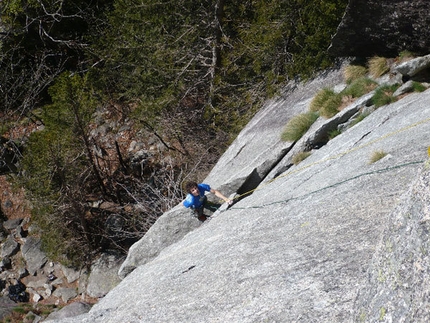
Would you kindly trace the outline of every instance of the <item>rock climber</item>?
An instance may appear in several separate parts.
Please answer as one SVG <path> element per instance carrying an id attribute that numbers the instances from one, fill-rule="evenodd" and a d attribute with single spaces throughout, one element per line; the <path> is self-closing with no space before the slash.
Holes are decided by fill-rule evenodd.
<path id="1" fill-rule="evenodd" d="M 203 209 L 206 208 L 213 211 L 214 204 L 208 203 L 206 194 L 204 193 L 209 192 L 213 194 L 223 200 L 230 205 L 232 205 L 233 201 L 225 196 L 219 191 L 210 187 L 210 185 L 202 183 L 198 184 L 192 181 L 187 183 L 185 188 L 188 194 L 183 202 L 184 207 L 191 209 L 191 215 L 198 218 L 202 222 L 206 220 L 208 216 L 203 213 Z M 217 205 L 218 208 L 221 205 Z"/>

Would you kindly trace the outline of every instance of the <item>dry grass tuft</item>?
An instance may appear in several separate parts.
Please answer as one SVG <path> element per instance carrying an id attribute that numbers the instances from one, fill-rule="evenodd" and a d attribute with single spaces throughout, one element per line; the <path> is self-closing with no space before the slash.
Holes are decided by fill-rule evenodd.
<path id="1" fill-rule="evenodd" d="M 389 71 L 389 65 L 386 58 L 377 56 L 376 56 L 368 60 L 368 67 L 370 75 L 374 77 L 374 78 L 378 78 L 380 77 Z"/>

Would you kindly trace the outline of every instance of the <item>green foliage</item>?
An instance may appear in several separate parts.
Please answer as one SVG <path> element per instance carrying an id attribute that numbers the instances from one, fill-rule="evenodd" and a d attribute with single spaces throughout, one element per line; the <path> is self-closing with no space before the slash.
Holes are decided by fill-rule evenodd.
<path id="1" fill-rule="evenodd" d="M 87 88 L 85 79 L 78 76 L 70 77 L 65 73 L 50 90 L 54 103 L 45 107 L 42 116 L 45 123 L 45 130 L 32 133 L 29 139 L 22 163 L 23 175 L 21 181 L 33 201 L 34 206 L 32 219 L 36 222 L 43 232 L 42 242 L 46 252 L 55 260 L 64 255 L 72 261 L 82 260 L 89 247 L 83 243 L 83 237 L 76 234 L 81 231 L 74 226 L 81 225 L 74 220 L 80 215 L 70 206 L 78 202 L 76 195 L 81 194 L 90 183 L 96 187 L 94 177 L 90 174 L 91 164 L 86 153 L 85 140 L 88 123 L 95 108 L 92 91 Z M 69 226 L 64 224 L 69 222 Z M 79 243 L 79 247 L 75 243 Z"/>
<path id="2" fill-rule="evenodd" d="M 303 77 L 310 76 L 314 71 L 331 65 L 333 60 L 325 54 L 331 37 L 339 22 L 348 1 L 342 0 L 330 0 L 318 1 L 318 6 L 314 6 L 314 1 L 268 1 L 221 3 L 215 16 L 214 3 L 202 3 L 197 6 L 194 1 L 181 0 L 173 6 L 170 2 L 146 1 L 144 6 L 129 0 L 115 2 L 115 7 L 109 17 L 109 25 L 103 37 L 97 37 L 95 52 L 105 60 L 102 69 L 93 72 L 98 85 L 110 90 L 114 89 L 118 98 L 143 101 L 142 107 L 151 101 L 152 117 L 168 115 L 175 111 L 185 111 L 189 114 L 201 116 L 194 122 L 206 125 L 215 131 L 234 131 L 233 136 L 239 130 L 237 125 L 246 123 L 265 98 L 275 94 L 286 81 L 299 75 Z"/>
<path id="3" fill-rule="evenodd" d="M 376 88 L 377 84 L 376 82 L 366 77 L 362 77 L 353 81 L 348 87 L 341 92 L 342 97 L 343 96 L 350 96 L 353 98 L 357 98 L 362 96 L 365 94 L 370 92 Z"/>
<path id="4" fill-rule="evenodd" d="M 40 302 L 36 304 L 28 303 L 21 303 L 12 309 L 12 313 L 8 315 L 4 316 L 0 322 L 9 322 L 13 323 L 26 322 L 32 322 L 36 317 L 36 315 L 44 319 L 51 313 L 55 310 L 59 310 L 63 306 L 58 306 L 51 304 L 44 304 Z"/>
<path id="5" fill-rule="evenodd" d="M 341 131 L 337 129 L 330 131 L 328 137 L 329 135 L 329 139 L 332 139 L 341 134 Z"/>
<path id="6" fill-rule="evenodd" d="M 19 111 L 20 114 L 30 114 L 33 109 L 49 100 L 46 90 L 60 73 L 67 69 L 76 71 L 87 67 L 86 56 L 83 48 L 89 48 L 85 38 L 96 30 L 99 30 L 93 26 L 99 23 L 104 11 L 113 0 L 102 0 L 91 2 L 83 0 L 45 1 L 26 0 L 28 1 L 4 0 L 0 6 L 2 34 L 0 52 L 0 84 L 2 84 L 3 93 L 0 97 L 0 110 Z"/>
<path id="7" fill-rule="evenodd" d="M 383 75 L 389 71 L 389 66 L 386 58 L 376 56 L 369 59 L 368 64 L 369 74 L 376 78 L 377 78 Z"/>
<path id="8" fill-rule="evenodd" d="M 380 310 L 379 321 L 383 321 L 385 318 L 386 312 L 387 310 L 383 307 L 381 307 Z"/>
<path id="9" fill-rule="evenodd" d="M 399 53 L 399 57 L 400 61 L 404 61 L 409 60 L 415 57 L 416 55 L 410 51 L 406 50 L 403 51 Z"/>
<path id="10" fill-rule="evenodd" d="M 315 112 L 309 112 L 297 115 L 290 119 L 285 128 L 280 138 L 284 141 L 296 141 L 300 139 L 317 119 L 319 115 Z"/>
<path id="11" fill-rule="evenodd" d="M 414 92 L 423 92 L 428 88 L 425 86 L 421 83 L 414 81 L 412 83 L 412 88 Z"/>
<path id="12" fill-rule="evenodd" d="M 377 108 L 391 103 L 396 101 L 398 99 L 392 95 L 399 86 L 398 84 L 393 84 L 395 85 L 385 85 L 377 88 L 372 98 L 372 102 L 375 106 Z"/>

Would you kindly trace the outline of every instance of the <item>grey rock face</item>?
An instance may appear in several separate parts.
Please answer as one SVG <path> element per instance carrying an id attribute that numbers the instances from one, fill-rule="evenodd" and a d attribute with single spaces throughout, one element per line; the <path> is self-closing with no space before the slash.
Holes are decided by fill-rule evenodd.
<path id="1" fill-rule="evenodd" d="M 132 272 L 135 268 L 148 262 L 155 258 L 162 250 L 183 238 L 186 234 L 195 229 L 199 226 L 199 221 L 189 215 L 189 211 L 184 209 L 180 204 L 179 206 L 163 214 L 150 229 L 141 240 L 133 244 L 129 251 L 126 259 L 121 265 L 118 272 L 119 277 L 122 279 Z"/>
<path id="2" fill-rule="evenodd" d="M 155 234 L 141 242 L 142 249 L 135 248 L 132 252 L 137 259 L 134 270 L 92 308 L 88 314 L 56 321 L 65 323 L 170 322 L 318 322 L 337 323 L 353 322 L 358 291 L 368 283 L 368 271 L 382 234 L 391 219 L 390 214 L 397 208 L 427 159 L 428 137 L 430 130 L 430 90 L 421 93 L 412 93 L 396 102 L 379 108 L 362 121 L 316 150 L 300 164 L 292 166 L 256 187 L 251 194 L 235 203 L 232 207 L 216 212 L 210 221 L 193 230 L 177 228 L 178 236 L 173 238 Z M 321 79 L 319 85 L 308 92 L 299 88 L 290 95 L 265 107 L 250 123 L 225 154 L 205 181 L 218 188 L 224 183 L 235 185 L 253 175 L 265 177 L 283 159 L 288 159 L 293 151 L 280 141 L 281 130 L 293 114 L 303 112 L 316 89 L 328 84 Z M 178 223 L 184 223 L 179 205 L 162 220 L 163 226 L 170 226 L 169 231 L 162 232 L 162 225 L 156 229 L 161 234 L 173 233 Z M 387 157 L 371 163 L 371 157 L 375 151 L 385 151 Z M 155 244 L 155 252 L 147 257 L 151 243 Z M 364 298 L 363 305 L 366 309 L 371 298 Z"/>
<path id="3" fill-rule="evenodd" d="M 410 1 L 398 0 L 350 0 L 347 9 L 329 48 L 329 53 L 337 57 L 348 56 L 355 56 L 370 57 L 376 55 L 388 57 L 394 57 L 404 50 L 408 50 L 423 55 L 430 53 L 430 30 L 428 27 L 430 24 L 430 2 L 426 0 L 414 0 Z"/>
<path id="4" fill-rule="evenodd" d="M 294 144 L 279 141 L 279 136 L 288 120 L 293 116 L 306 110 L 310 100 L 321 87 L 334 86 L 342 82 L 342 75 L 340 69 L 316 78 L 306 84 L 298 83 L 290 86 L 284 95 L 288 97 L 288 100 L 280 99 L 269 103 L 250 123 L 239 135 L 208 176 L 206 182 L 228 195 L 235 192 L 242 193 L 254 189 L 283 158 Z M 156 257 L 166 247 L 178 241 L 200 225 L 199 221 L 190 217 L 189 212 L 180 205 L 161 216 L 141 240 L 134 244 L 130 249 L 126 259 L 119 270 L 119 275 L 122 279 L 132 272 L 135 268 L 148 262 Z"/>
<path id="5" fill-rule="evenodd" d="M 422 323 L 430 321 L 430 301 L 428 297 L 430 290 L 430 260 L 429 256 L 430 240 L 428 234 L 430 227 L 430 165 L 427 161 L 414 184 L 405 195 L 399 205 L 392 213 L 380 244 L 369 271 L 369 279 L 363 287 L 357 300 L 357 307 L 355 317 L 355 322 L 395 322 Z"/>
<path id="6" fill-rule="evenodd" d="M 291 84 L 281 97 L 267 103 L 241 132 L 213 168 L 206 180 L 212 186 L 219 188 L 224 192 L 230 193 L 235 192 L 241 194 L 255 188 L 263 180 L 276 164 L 283 160 L 294 145 L 293 143 L 280 141 L 280 135 L 288 121 L 294 116 L 308 110 L 309 104 L 314 95 L 323 87 L 333 87 L 343 82 L 342 69 L 338 69 L 324 74 L 306 83 Z"/>

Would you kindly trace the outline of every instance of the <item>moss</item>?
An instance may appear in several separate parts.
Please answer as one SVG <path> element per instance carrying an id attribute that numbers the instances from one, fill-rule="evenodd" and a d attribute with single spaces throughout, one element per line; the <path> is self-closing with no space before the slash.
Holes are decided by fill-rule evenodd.
<path id="1" fill-rule="evenodd" d="M 339 129 L 335 129 L 335 130 L 330 131 L 328 135 L 330 140 L 331 139 L 332 139 L 341 134 L 341 131 Z"/>
<path id="2" fill-rule="evenodd" d="M 354 118 L 350 125 L 351 127 L 357 124 L 366 118 L 369 114 L 370 113 L 361 113 L 355 118 Z"/>
<path id="3" fill-rule="evenodd" d="M 382 269 L 380 267 L 378 270 L 378 275 L 377 280 L 381 283 L 385 282 L 386 280 L 386 278 Z"/>
<path id="4" fill-rule="evenodd" d="M 359 317 L 359 322 L 362 323 L 366 322 L 366 318 L 367 316 L 365 312 L 363 311 L 365 310 L 361 310 Z"/>
<path id="5" fill-rule="evenodd" d="M 404 61 L 409 60 L 415 57 L 416 55 L 410 51 L 406 50 L 405 50 L 401 52 L 400 52 L 398 57 L 400 61 Z"/>

